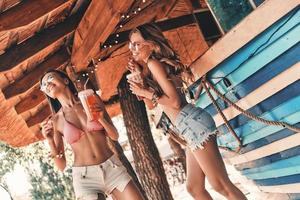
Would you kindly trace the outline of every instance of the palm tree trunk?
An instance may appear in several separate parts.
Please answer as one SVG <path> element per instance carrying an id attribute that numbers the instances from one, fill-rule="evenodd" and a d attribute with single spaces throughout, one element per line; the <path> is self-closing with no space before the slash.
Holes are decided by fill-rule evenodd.
<path id="1" fill-rule="evenodd" d="M 149 199 L 154 200 L 173 200 L 168 183 L 166 177 L 162 162 L 157 148 L 155 143 L 153 139 L 150 127 L 144 102 L 137 100 L 136 96 L 131 94 L 125 75 L 124 75 L 118 86 L 118 91 L 120 99 L 121 108 L 123 113 L 123 117 L 127 132 L 129 141 L 133 155 L 136 170 L 139 177 L 142 185 Z"/>

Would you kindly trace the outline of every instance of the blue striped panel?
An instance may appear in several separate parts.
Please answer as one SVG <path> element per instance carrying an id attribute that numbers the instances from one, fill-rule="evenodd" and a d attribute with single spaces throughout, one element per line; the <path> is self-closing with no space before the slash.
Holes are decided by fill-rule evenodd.
<path id="1" fill-rule="evenodd" d="M 260 139 L 266 137 L 275 133 L 279 131 L 284 129 L 283 127 L 273 126 L 265 126 L 265 127 L 243 138 L 243 144 L 245 145 L 249 143 L 251 143 Z M 299 122 L 300 116 L 300 111 L 294 113 L 293 114 L 283 118 L 281 121 L 285 121 L 291 124 L 295 124 Z M 233 148 L 236 148 L 237 143 L 236 141 L 232 141 L 231 143 L 227 141 L 226 146 Z M 224 143 L 223 140 L 218 140 L 218 142 L 220 145 Z"/>
<path id="2" fill-rule="evenodd" d="M 228 58 L 225 60 L 215 68 L 208 74 L 208 77 L 220 77 L 225 76 L 229 74 L 241 63 L 246 59 L 259 47 L 268 40 L 271 35 L 281 26 L 282 26 L 278 31 L 277 33 L 273 35 L 272 39 L 270 40 L 268 44 L 269 44 L 283 35 L 289 30 L 293 27 L 299 23 L 300 12 L 299 11 L 285 24 L 284 24 L 289 17 L 293 15 L 294 11 L 298 9 L 299 8 L 296 8 L 290 12 L 264 31 L 257 36 L 251 41 Z M 198 79 L 191 87 L 190 85 L 190 90 L 194 91 L 199 84 L 199 80 Z M 219 82 L 220 80 L 215 79 L 211 81 L 215 84 Z"/>
<path id="3" fill-rule="evenodd" d="M 262 68 L 256 73 L 232 89 L 233 93 L 231 92 L 226 93 L 226 96 L 233 95 L 234 95 L 237 100 L 241 99 L 266 82 L 276 76 L 280 73 L 287 69 L 295 64 L 300 61 L 300 55 L 299 57 L 300 47 L 300 43 L 298 43 L 291 48 L 287 51 Z M 209 106 L 204 109 L 213 115 L 217 114 L 217 112 L 212 104 L 209 105 Z M 228 108 L 227 107 L 220 98 L 217 101 L 222 109 Z M 241 121 L 246 121 L 242 117 Z M 229 98 L 233 100 L 234 97 Z"/>
<path id="4" fill-rule="evenodd" d="M 236 165 L 234 165 L 235 168 L 240 171 L 248 169 L 261 167 L 278 161 L 287 159 L 292 157 L 297 156 L 300 154 L 300 146 L 296 146 L 296 147 L 291 148 L 281 152 L 259 159 Z"/>
<path id="5" fill-rule="evenodd" d="M 259 70 L 261 68 L 282 54 L 300 41 L 300 37 L 298 37 L 300 34 L 300 25 L 298 25 L 276 41 L 270 45 L 263 51 L 254 56 L 247 62 L 240 67 L 235 70 L 226 77 L 231 81 L 233 87 L 237 85 Z M 196 103 L 196 106 L 202 107 L 204 108 L 210 104 L 210 99 L 206 94 L 202 94 L 199 99 Z M 226 93 L 225 86 L 218 84 L 214 86 L 222 93 Z M 218 97 L 213 93 L 212 93 L 215 99 Z M 236 99 L 232 99 L 233 101 Z"/>
<path id="6" fill-rule="evenodd" d="M 260 45 L 277 29 L 286 19 L 283 19 L 271 27 L 255 38 L 255 40 L 251 42 L 241 49 L 234 54 L 229 58 L 223 62 L 217 67 L 210 72 L 208 77 L 226 76 L 236 69 L 237 66 L 244 60 Z M 293 27 L 299 23 L 300 12 L 298 11 L 296 15 L 275 34 L 271 39 L 269 44 L 280 37 L 287 32 Z M 206 107 L 210 102 L 206 95 L 205 95 L 203 91 L 202 95 L 195 104 L 201 107 Z M 213 79 L 212 82 L 216 84 L 218 83 L 216 86 L 220 91 L 224 93 L 225 86 L 218 82 L 221 80 L 217 80 Z M 190 88 L 195 91 L 195 87 L 199 85 L 199 80 Z M 245 77 L 237 73 L 237 77 Z M 299 59 L 299 55 L 293 58 L 297 58 Z M 233 85 L 238 84 L 235 82 L 233 82 Z M 254 64 L 257 66 L 257 63 Z M 298 40 L 295 41 L 299 41 L 299 37 Z M 230 80 L 233 81 L 235 80 Z M 231 99 L 234 100 L 236 99 Z"/>
<path id="7" fill-rule="evenodd" d="M 254 180 L 254 181 L 257 185 L 270 186 L 281 185 L 288 184 L 299 183 L 300 181 L 300 174 L 295 175 L 287 176 L 277 178 L 273 178 L 260 180 Z"/>
<path id="8" fill-rule="evenodd" d="M 290 200 L 300 200 L 300 193 L 296 193 L 292 194 L 293 193 L 289 194 L 288 193 Z"/>
<path id="9" fill-rule="evenodd" d="M 243 170 L 242 173 L 244 175 L 248 178 L 252 180 L 264 179 L 273 178 L 292 175 L 299 174 L 300 174 L 300 157 L 298 154 L 297 156 L 278 161 L 264 166 Z"/>
<path id="10" fill-rule="evenodd" d="M 273 109 L 268 112 L 266 112 L 262 115 L 260 117 L 267 119 L 285 121 L 289 123 L 290 123 L 294 124 L 299 122 L 299 117 L 298 119 L 292 118 L 294 119 L 290 122 L 290 121 L 289 116 L 300 110 L 300 96 L 298 96 L 294 98 L 287 101 Z M 265 129 L 271 127 L 273 131 L 278 130 L 282 129 L 282 127 L 272 126 L 267 126 L 261 123 L 254 121 L 249 121 L 248 123 L 235 129 L 235 131 L 239 136 L 243 138 L 243 144 L 247 144 L 259 139 L 262 138 L 263 134 L 265 134 Z M 218 140 L 220 144 L 224 144 L 225 140 L 227 144 L 231 142 L 232 140 L 234 143 L 235 139 L 229 134 L 225 134 L 218 137 Z M 268 135 L 263 135 L 266 136 Z"/>
<path id="11" fill-rule="evenodd" d="M 252 143 L 247 144 L 245 147 L 243 147 L 239 153 L 242 154 L 244 154 L 248 152 L 256 149 L 269 144 L 275 141 L 282 139 L 291 135 L 295 133 L 295 132 L 288 129 L 284 129 L 277 132 L 272 134 L 272 135 L 262 138 Z M 300 123 L 298 123 L 294 125 L 297 127 L 300 127 Z"/>
<path id="12" fill-rule="evenodd" d="M 273 95 L 273 96 L 266 99 L 252 108 L 248 109 L 248 111 L 255 115 L 259 116 L 277 106 L 294 97 L 299 94 L 298 88 L 300 88 L 300 80 L 299 80 L 294 83 Z M 229 121 L 229 122 L 232 127 L 232 128 L 236 128 L 249 122 L 249 118 L 241 114 L 236 117 Z M 217 128 L 223 133 L 227 133 L 228 131 L 225 124 L 222 125 Z"/>

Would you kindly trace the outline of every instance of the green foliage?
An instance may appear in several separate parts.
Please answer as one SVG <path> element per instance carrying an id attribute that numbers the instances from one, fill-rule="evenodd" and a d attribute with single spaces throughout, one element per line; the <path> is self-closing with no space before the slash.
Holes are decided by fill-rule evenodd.
<path id="1" fill-rule="evenodd" d="M 47 146 L 41 142 L 29 146 L 24 148 L 13 148 L 3 143 L 0 143 L 0 183 L 3 185 L 7 185 L 4 178 L 5 174 L 13 171 L 17 163 L 24 167 L 29 179 L 32 188 L 30 190 L 31 198 L 34 200 L 67 200 L 74 199 L 74 196 L 72 183 L 71 170 L 70 165 L 63 173 L 58 171 L 54 166 L 54 162 L 48 157 L 49 150 L 45 148 Z M 68 150 L 66 155 L 68 158 L 71 154 L 70 150 Z"/>

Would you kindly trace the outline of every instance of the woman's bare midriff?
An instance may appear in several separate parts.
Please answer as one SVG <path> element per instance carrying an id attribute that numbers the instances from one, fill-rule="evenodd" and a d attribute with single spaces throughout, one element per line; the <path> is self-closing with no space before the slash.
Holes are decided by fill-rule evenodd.
<path id="1" fill-rule="evenodd" d="M 171 121 L 173 125 L 174 123 L 175 125 L 176 118 L 179 113 L 183 107 L 188 103 L 184 102 L 179 109 L 172 108 L 168 106 L 162 106 L 163 111 L 164 111 Z"/>
<path id="2" fill-rule="evenodd" d="M 107 139 L 104 133 L 85 133 L 80 139 L 80 140 L 75 143 L 71 145 L 74 155 L 74 166 L 84 166 L 101 164 L 113 155 L 113 153 L 107 143 Z"/>

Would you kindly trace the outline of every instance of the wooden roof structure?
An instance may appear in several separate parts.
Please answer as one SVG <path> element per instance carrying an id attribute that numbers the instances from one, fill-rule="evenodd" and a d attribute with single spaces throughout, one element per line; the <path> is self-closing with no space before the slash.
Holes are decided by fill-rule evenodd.
<path id="1" fill-rule="evenodd" d="M 205 19 L 199 24 L 205 27 L 206 19 L 210 19 L 209 11 L 204 0 L 113 0 L 41 0 L 37 1 L 23 0 L 0 0 L 0 140 L 17 147 L 24 146 L 42 139 L 40 132 L 39 124 L 50 115 L 50 110 L 45 97 L 39 89 L 38 83 L 40 76 L 50 69 L 64 69 L 69 65 L 77 72 L 91 68 L 96 75 L 103 99 L 111 116 L 121 113 L 118 103 L 117 92 L 117 85 L 125 72 L 128 59 L 130 55 L 127 43 L 129 31 L 134 27 L 154 20 L 161 28 L 166 36 L 185 64 L 189 65 L 208 49 L 209 42 L 214 36 L 207 31 L 203 31 L 195 20 L 196 16 Z"/>

